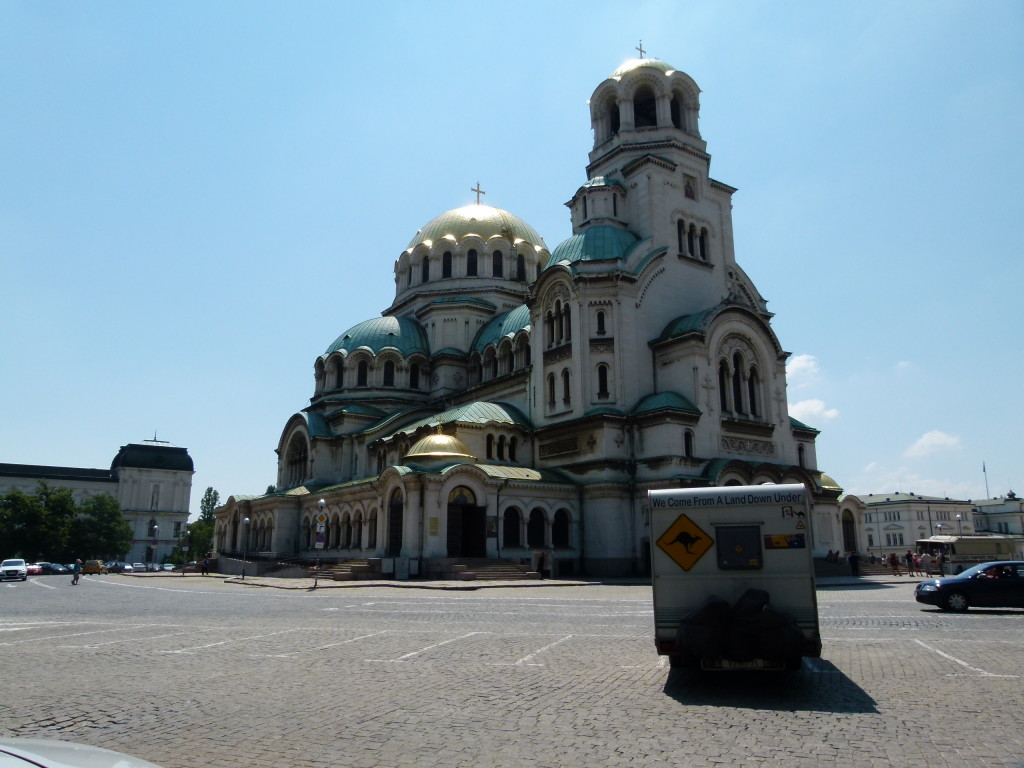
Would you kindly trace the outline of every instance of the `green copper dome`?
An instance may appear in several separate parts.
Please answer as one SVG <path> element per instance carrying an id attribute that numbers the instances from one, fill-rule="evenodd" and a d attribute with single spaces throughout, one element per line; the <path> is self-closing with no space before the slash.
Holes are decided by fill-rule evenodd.
<path id="1" fill-rule="evenodd" d="M 473 350 L 482 352 L 489 344 L 497 343 L 506 336 L 513 336 L 519 331 L 530 327 L 530 314 L 528 306 L 524 304 L 492 319 L 479 331 L 472 345 Z"/>
<path id="2" fill-rule="evenodd" d="M 429 345 L 425 332 L 420 324 L 413 319 L 401 317 L 386 316 L 368 320 L 354 326 L 335 340 L 324 354 L 329 355 L 338 350 L 352 351 L 359 348 L 365 347 L 375 354 L 386 348 L 393 348 L 406 357 L 414 353 L 429 355 Z"/>
<path id="3" fill-rule="evenodd" d="M 420 229 L 408 244 L 410 250 L 421 243 L 428 241 L 432 243 L 445 238 L 459 240 L 468 235 L 476 235 L 485 240 L 495 236 L 501 236 L 513 243 L 524 241 L 534 246 L 546 248 L 544 241 L 538 233 L 522 219 L 504 210 L 481 204 L 473 204 L 448 211 L 434 218 Z"/>
<path id="4" fill-rule="evenodd" d="M 583 231 L 569 238 L 555 248 L 548 262 L 549 266 L 565 261 L 572 262 L 594 260 L 604 260 L 625 258 L 637 241 L 637 237 L 628 231 L 617 227 L 601 225 L 589 227 Z"/>

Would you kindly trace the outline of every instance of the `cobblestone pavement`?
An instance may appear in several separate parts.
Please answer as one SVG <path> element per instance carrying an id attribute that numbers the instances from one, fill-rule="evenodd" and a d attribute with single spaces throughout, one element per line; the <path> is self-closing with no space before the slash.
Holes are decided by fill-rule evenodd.
<path id="1" fill-rule="evenodd" d="M 0 735 L 64 738 L 127 752 L 166 766 L 229 768 L 323 766 L 438 768 L 461 766 L 788 766 L 912 766 L 939 768 L 1024 766 L 1024 670 L 1024 611 L 992 611 L 953 615 L 918 606 L 912 599 L 912 581 L 819 589 L 824 652 L 796 675 L 757 674 L 700 675 L 672 670 L 653 651 L 650 587 L 639 585 L 587 585 L 459 590 L 376 588 L 303 590 L 261 589 L 213 578 L 145 578 L 111 575 L 85 578 L 77 588 L 59 576 L 0 585 Z"/>

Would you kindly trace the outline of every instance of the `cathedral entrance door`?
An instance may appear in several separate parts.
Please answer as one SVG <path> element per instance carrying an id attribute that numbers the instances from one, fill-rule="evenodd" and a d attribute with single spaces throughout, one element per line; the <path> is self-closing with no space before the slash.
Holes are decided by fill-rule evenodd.
<path id="1" fill-rule="evenodd" d="M 468 488 L 460 486 L 452 491 L 449 495 L 447 511 L 447 540 L 449 557 L 478 558 L 486 557 L 486 517 L 485 508 L 477 506 L 475 496 Z"/>
<path id="2" fill-rule="evenodd" d="M 390 557 L 397 557 L 401 555 L 403 534 L 403 527 L 404 509 L 401 495 L 396 491 L 392 496 L 388 508 L 388 525 L 386 554 Z"/>

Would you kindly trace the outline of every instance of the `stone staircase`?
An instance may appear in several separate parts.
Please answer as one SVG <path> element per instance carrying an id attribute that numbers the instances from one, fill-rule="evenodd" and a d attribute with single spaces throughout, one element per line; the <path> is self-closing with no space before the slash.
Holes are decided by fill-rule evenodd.
<path id="1" fill-rule="evenodd" d="M 484 580 L 519 580 L 540 579 L 540 574 L 519 563 L 507 560 L 484 559 L 463 559 L 449 567 L 452 578 L 463 581 Z"/>
<path id="2" fill-rule="evenodd" d="M 379 558 L 371 559 L 356 559 L 341 561 L 324 566 L 320 572 L 320 578 L 330 579 L 337 581 L 374 580 L 383 578 L 381 574 L 381 564 Z"/>
<path id="3" fill-rule="evenodd" d="M 815 576 L 819 578 L 824 577 L 849 577 L 851 573 L 849 564 L 843 559 L 835 563 L 827 561 L 821 558 L 815 558 L 814 563 Z M 867 558 L 861 557 L 859 573 L 863 576 L 884 576 L 893 574 L 890 567 L 879 562 L 872 565 Z"/>

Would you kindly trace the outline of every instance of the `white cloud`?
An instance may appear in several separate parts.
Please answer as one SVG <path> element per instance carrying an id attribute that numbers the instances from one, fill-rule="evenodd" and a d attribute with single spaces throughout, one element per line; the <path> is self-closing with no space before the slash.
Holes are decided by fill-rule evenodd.
<path id="1" fill-rule="evenodd" d="M 817 399 L 809 399 L 789 405 L 789 414 L 793 417 L 801 421 L 809 424 L 831 420 L 839 415 L 839 410 L 832 408 L 827 408 L 823 400 Z"/>
<path id="2" fill-rule="evenodd" d="M 804 387 L 812 383 L 817 377 L 820 370 L 816 359 L 813 355 L 805 354 L 793 356 L 786 364 L 787 380 L 791 386 Z"/>
<path id="3" fill-rule="evenodd" d="M 938 430 L 932 430 L 922 436 L 903 453 L 905 457 L 921 457 L 943 451 L 960 449 L 961 441 L 959 437 L 947 434 Z"/>

